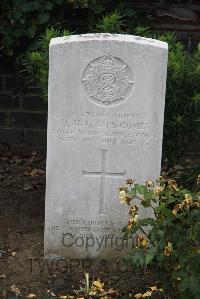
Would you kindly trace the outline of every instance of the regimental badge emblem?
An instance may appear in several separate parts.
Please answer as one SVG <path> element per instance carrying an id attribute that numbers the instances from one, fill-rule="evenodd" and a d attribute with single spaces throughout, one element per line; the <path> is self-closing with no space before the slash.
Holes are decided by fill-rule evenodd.
<path id="1" fill-rule="evenodd" d="M 82 80 L 83 87 L 87 95 L 90 99 L 98 104 L 108 105 L 106 106 L 117 104 L 124 101 L 130 93 L 133 85 L 133 77 L 132 72 L 129 66 L 124 62 L 120 59 L 112 56 L 104 56 L 94 60 L 88 64 L 83 73 Z"/>

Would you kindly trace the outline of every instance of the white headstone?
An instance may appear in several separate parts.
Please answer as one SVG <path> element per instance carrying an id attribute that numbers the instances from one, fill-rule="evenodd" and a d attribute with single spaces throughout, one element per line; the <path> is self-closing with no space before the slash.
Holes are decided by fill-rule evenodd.
<path id="1" fill-rule="evenodd" d="M 122 244 L 121 233 L 121 228 L 127 224 L 128 216 L 126 207 L 120 204 L 118 197 L 118 188 L 124 183 L 126 178 L 133 178 L 143 184 L 147 178 L 156 178 L 160 173 L 166 76 L 167 62 L 167 44 L 156 40 L 127 35 L 95 34 L 53 38 L 50 45 L 48 124 L 47 167 L 45 238 L 45 257 L 88 258 L 107 258 L 121 255 L 127 244 Z"/>

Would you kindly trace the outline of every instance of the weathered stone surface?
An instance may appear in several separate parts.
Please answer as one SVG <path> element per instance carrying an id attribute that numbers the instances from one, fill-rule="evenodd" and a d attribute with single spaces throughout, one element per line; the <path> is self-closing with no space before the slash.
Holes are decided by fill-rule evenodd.
<path id="1" fill-rule="evenodd" d="M 45 257 L 90 258 L 112 258 L 122 254 L 126 249 L 127 243 L 121 239 L 121 229 L 127 222 L 127 208 L 119 203 L 117 190 L 126 178 L 135 178 L 139 182 L 143 182 L 148 178 L 156 178 L 160 171 L 164 107 L 167 55 L 167 44 L 160 41 L 125 35 L 97 34 L 74 36 L 52 39 L 50 46 L 50 56 L 48 130 L 47 171 L 45 241 Z"/>

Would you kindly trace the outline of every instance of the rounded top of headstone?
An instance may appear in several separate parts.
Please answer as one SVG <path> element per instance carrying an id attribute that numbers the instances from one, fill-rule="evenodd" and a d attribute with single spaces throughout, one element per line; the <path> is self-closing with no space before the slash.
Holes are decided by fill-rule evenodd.
<path id="1" fill-rule="evenodd" d="M 49 46 L 54 45 L 62 44 L 70 42 L 75 42 L 96 41 L 115 41 L 126 42 L 135 43 L 157 47 L 165 49 L 168 49 L 168 44 L 165 42 L 159 40 L 148 38 L 132 35 L 124 34 L 120 34 L 100 33 L 89 33 L 91 34 L 71 35 L 62 37 L 52 38 Z"/>

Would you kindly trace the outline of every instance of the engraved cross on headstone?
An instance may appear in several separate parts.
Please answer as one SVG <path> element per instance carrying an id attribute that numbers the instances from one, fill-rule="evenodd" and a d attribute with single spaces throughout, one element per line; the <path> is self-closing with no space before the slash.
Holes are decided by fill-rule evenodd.
<path id="1" fill-rule="evenodd" d="M 105 195 L 106 179 L 107 177 L 111 177 L 122 178 L 124 175 L 126 171 L 126 170 L 122 172 L 108 172 L 106 171 L 107 155 L 107 150 L 101 150 L 102 154 L 101 165 L 101 170 L 99 171 L 93 172 L 82 170 L 82 175 L 85 176 L 101 177 L 100 192 L 100 199 L 99 210 L 99 214 L 104 214 L 105 210 Z"/>

